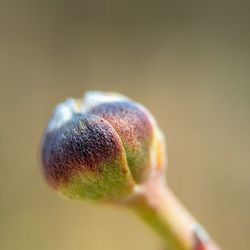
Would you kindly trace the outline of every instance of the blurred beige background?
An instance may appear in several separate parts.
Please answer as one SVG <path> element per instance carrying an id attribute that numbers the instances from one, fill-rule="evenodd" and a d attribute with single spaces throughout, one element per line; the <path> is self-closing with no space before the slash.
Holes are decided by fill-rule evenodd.
<path id="1" fill-rule="evenodd" d="M 41 177 L 39 161 L 39 145 L 43 130 L 54 106 L 69 96 L 81 97 L 86 90 L 118 91 L 146 105 L 155 115 L 168 140 L 169 167 L 168 172 L 169 183 L 178 196 L 221 245 L 226 250 L 248 250 L 250 245 L 250 50 L 250 1 L 113 1 L 13 0 L 0 0 L 0 107 L 1 111 L 0 138 L 0 250 L 110 250 L 114 249 L 125 250 L 137 249 L 150 250 L 159 249 L 160 243 L 157 237 L 132 214 L 118 209 L 65 200 L 51 192 Z"/>

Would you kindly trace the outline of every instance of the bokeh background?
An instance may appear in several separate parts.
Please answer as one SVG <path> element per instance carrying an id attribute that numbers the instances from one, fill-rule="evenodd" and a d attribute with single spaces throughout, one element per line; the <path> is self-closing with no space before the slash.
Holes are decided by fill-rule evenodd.
<path id="1" fill-rule="evenodd" d="M 168 178 L 169 184 L 178 196 L 221 245 L 226 250 L 248 250 L 250 245 L 250 64 L 250 1 L 217 1 L 183 0 L 167 1 L 129 0 L 123 1 L 67 0 L 0 0 L 0 159 L 0 250 L 110 250 L 114 249 L 125 250 L 133 249 L 154 250 L 160 247 L 159 239 L 133 214 L 123 210 L 61 199 L 48 189 L 40 173 L 39 146 L 43 130 L 55 105 L 70 96 L 81 97 L 86 90 L 118 91 L 146 105 L 156 117 L 162 129 L 167 136 L 169 160 Z"/>

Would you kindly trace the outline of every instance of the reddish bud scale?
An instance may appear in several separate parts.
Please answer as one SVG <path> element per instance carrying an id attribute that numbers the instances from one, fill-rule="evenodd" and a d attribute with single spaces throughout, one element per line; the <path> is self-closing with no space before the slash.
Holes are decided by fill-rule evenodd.
<path id="1" fill-rule="evenodd" d="M 149 169 L 150 165 L 150 150 L 152 142 L 153 130 L 153 126 L 151 122 L 145 113 L 138 106 L 131 102 L 113 102 L 111 103 L 107 103 L 101 104 L 90 110 L 89 113 L 97 115 L 103 118 L 110 123 L 119 135 L 124 146 L 129 167 L 135 180 L 139 183 L 145 176 L 145 172 Z"/>
<path id="2" fill-rule="evenodd" d="M 42 156 L 45 176 L 51 185 L 56 188 L 60 185 L 68 181 L 70 177 L 82 171 L 93 171 L 97 173 L 101 171 L 100 164 L 103 164 L 111 162 L 122 157 L 122 146 L 119 139 L 111 126 L 103 119 L 97 116 L 88 114 L 74 114 L 73 118 L 58 129 L 52 132 L 47 133 L 44 141 L 43 152 Z"/>

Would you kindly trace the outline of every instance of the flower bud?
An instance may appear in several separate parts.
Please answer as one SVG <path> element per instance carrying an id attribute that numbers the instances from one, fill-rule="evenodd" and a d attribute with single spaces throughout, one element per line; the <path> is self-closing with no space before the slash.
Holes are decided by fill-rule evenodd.
<path id="1" fill-rule="evenodd" d="M 43 171 L 46 179 L 50 186 L 60 193 L 71 198 L 78 199 L 85 199 L 97 201 L 105 201 L 120 200 L 125 198 L 134 193 L 135 187 L 145 181 L 152 174 L 163 169 L 165 162 L 164 139 L 152 115 L 141 105 L 132 101 L 125 97 L 114 93 L 88 92 L 82 102 L 78 100 L 69 99 L 56 107 L 45 133 L 42 145 L 42 153 Z"/>

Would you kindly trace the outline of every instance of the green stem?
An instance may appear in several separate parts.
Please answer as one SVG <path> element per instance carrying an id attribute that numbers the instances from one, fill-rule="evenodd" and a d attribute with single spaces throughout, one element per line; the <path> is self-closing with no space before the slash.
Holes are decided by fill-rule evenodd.
<path id="1" fill-rule="evenodd" d="M 141 186 L 136 196 L 128 202 L 128 206 L 130 207 L 148 224 L 159 234 L 165 243 L 167 249 L 176 250 L 219 250 L 219 249 L 200 225 L 181 204 L 170 190 L 166 184 L 162 177 L 155 176 Z"/>

